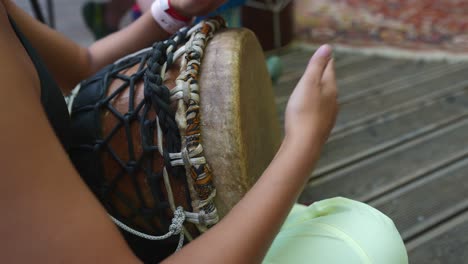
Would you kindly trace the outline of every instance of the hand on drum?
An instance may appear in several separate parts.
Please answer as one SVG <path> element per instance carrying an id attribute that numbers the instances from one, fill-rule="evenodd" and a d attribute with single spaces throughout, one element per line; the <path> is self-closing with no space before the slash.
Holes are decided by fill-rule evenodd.
<path id="1" fill-rule="evenodd" d="M 322 45 L 315 53 L 310 60 L 304 74 L 290 97 L 285 114 L 285 131 L 286 139 L 295 141 L 299 141 L 306 147 L 319 142 L 322 146 L 327 139 L 334 124 L 338 110 L 337 97 L 337 90 L 335 77 L 334 62 L 332 55 L 332 48 L 328 45 Z"/>
<path id="2" fill-rule="evenodd" d="M 207 15 L 223 4 L 227 0 L 171 0 L 170 2 L 172 7 L 181 14 L 188 17 L 199 16 Z"/>

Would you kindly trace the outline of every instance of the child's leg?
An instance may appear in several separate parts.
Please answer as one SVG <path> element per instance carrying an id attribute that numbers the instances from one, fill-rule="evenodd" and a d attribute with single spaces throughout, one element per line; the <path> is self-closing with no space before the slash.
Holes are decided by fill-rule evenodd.
<path id="1" fill-rule="evenodd" d="M 304 263 L 349 264 L 365 263 L 374 264 L 408 264 L 406 249 L 401 238 L 391 219 L 372 207 L 356 201 L 338 197 L 317 202 L 307 207 L 302 205 L 295 205 L 264 259 L 264 263 L 283 263 L 300 264 Z"/>

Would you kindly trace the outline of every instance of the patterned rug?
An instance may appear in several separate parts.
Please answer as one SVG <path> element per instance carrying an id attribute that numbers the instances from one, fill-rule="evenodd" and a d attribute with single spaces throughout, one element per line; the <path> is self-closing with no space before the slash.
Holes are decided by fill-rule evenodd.
<path id="1" fill-rule="evenodd" d="M 398 49 L 403 48 L 402 54 L 410 52 L 430 55 L 433 51 L 450 56 L 468 55 L 468 0 L 462 0 L 326 0 L 295 0 L 296 32 L 298 39 L 310 43 L 319 43 L 328 42 L 344 45 L 348 47 L 366 47 L 378 48 L 386 47 L 398 54 Z"/>

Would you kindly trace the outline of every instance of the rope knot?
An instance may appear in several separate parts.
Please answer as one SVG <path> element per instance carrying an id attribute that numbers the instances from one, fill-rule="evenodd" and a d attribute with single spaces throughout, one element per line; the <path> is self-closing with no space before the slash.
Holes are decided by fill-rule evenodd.
<path id="1" fill-rule="evenodd" d="M 169 231 L 174 235 L 180 234 L 181 233 L 183 228 L 183 224 L 185 220 L 185 214 L 183 208 L 180 206 L 178 206 L 174 212 L 174 217 L 173 217 L 171 225 L 169 227 Z"/>
<path id="2" fill-rule="evenodd" d="M 198 220 L 200 225 L 206 226 L 206 214 L 204 210 L 200 210 L 198 216 Z"/>
<path id="3" fill-rule="evenodd" d="M 187 148 L 184 147 L 181 152 L 182 159 L 184 164 L 187 166 L 191 166 L 192 164 L 190 160 L 190 156 L 188 151 Z"/>

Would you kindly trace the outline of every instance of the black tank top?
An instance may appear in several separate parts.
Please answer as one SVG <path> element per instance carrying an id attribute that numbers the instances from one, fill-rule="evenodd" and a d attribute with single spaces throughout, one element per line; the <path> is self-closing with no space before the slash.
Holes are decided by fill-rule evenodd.
<path id="1" fill-rule="evenodd" d="M 40 80 L 41 96 L 41 102 L 50 123 L 56 135 L 59 139 L 63 147 L 68 151 L 71 143 L 70 132 L 70 119 L 64 98 L 57 84 L 50 74 L 37 53 L 25 37 L 19 30 L 19 29 L 13 20 L 9 18 L 12 27 L 28 54 L 35 67 Z"/>

